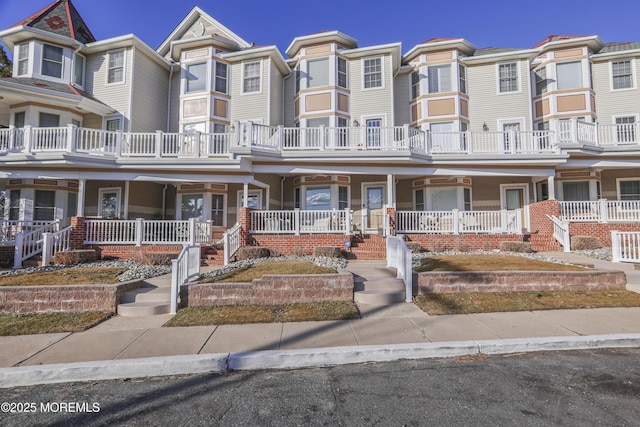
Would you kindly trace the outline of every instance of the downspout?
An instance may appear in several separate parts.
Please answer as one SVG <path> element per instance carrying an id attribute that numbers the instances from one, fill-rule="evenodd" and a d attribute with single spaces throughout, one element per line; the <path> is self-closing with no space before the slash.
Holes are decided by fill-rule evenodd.
<path id="1" fill-rule="evenodd" d="M 166 132 L 170 132 L 171 111 L 172 91 L 172 77 L 174 69 L 174 65 L 177 63 L 173 61 L 172 56 L 173 46 L 172 42 L 170 45 L 169 58 L 170 62 L 171 61 L 170 65 L 170 69 L 168 87 L 167 115 Z"/>

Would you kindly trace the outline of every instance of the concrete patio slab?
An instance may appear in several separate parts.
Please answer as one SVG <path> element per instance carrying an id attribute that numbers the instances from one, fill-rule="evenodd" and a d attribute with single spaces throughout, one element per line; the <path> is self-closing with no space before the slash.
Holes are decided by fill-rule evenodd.
<path id="1" fill-rule="evenodd" d="M 632 307 L 630 308 L 583 309 L 577 310 L 548 310 L 535 312 L 537 315 L 547 320 L 561 325 L 581 335 L 610 334 L 617 333 L 640 333 L 640 307 Z"/>
<path id="2" fill-rule="evenodd" d="M 10 367 L 15 365 L 45 349 L 55 343 L 72 334 L 70 333 L 56 333 L 52 334 L 27 335 L 17 336 L 6 336 L 0 337 L 0 367 Z"/>
<path id="3" fill-rule="evenodd" d="M 415 325 L 422 330 L 424 335 L 432 342 L 461 341 L 479 339 L 483 340 L 499 338 L 499 335 L 470 315 L 441 315 L 437 316 L 429 316 L 428 318 L 412 319 Z"/>
<path id="4" fill-rule="evenodd" d="M 207 341 L 216 327 L 208 326 L 193 326 L 189 327 L 161 328 L 149 329 L 130 345 L 114 358 L 117 359 L 127 359 L 162 356 L 175 356 L 191 354 L 197 354 Z"/>
<path id="5" fill-rule="evenodd" d="M 390 318 L 386 319 L 370 318 L 366 318 L 358 320 L 349 321 L 353 330 L 359 345 L 399 344 L 427 342 L 428 340 L 409 318 Z"/>
<path id="6" fill-rule="evenodd" d="M 283 325 L 280 349 L 298 349 L 320 347 L 349 346 L 358 345 L 348 321 L 319 321 L 317 322 L 304 322 L 284 323 Z"/>
<path id="7" fill-rule="evenodd" d="M 282 323 L 272 323 L 270 324 L 230 325 L 221 325 L 216 328 L 214 332 L 199 353 L 242 352 L 268 350 L 276 350 L 279 348 L 282 331 Z"/>
<path id="8" fill-rule="evenodd" d="M 556 336 L 564 336 L 575 335 L 572 331 L 553 322 L 547 320 L 529 311 L 521 312 L 485 313 L 470 315 L 495 333 L 501 338 L 518 338 L 533 337 Z"/>

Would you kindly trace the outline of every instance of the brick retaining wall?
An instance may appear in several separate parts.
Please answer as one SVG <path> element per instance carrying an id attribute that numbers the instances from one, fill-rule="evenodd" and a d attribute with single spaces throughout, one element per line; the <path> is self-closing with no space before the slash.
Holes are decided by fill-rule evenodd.
<path id="1" fill-rule="evenodd" d="M 118 284 L 104 285 L 99 284 L 93 285 L 36 286 L 0 286 L 0 313 L 64 312 L 76 312 L 97 311 L 116 312 L 116 308 L 123 294 L 143 286 L 140 279 Z"/>
<path id="2" fill-rule="evenodd" d="M 250 283 L 219 283 L 191 284 L 183 285 L 181 289 L 181 307 L 237 305 L 302 303 L 309 302 L 334 301 L 353 301 L 353 277 L 351 273 L 341 272 L 337 274 L 301 275 L 266 275 L 259 279 L 255 279 Z"/>
<path id="3" fill-rule="evenodd" d="M 138 254 L 149 253 L 171 253 L 176 254 L 176 259 L 182 250 L 183 246 L 181 245 L 145 245 L 141 246 L 125 245 L 83 245 L 83 249 L 92 249 L 96 250 L 96 256 L 99 258 L 112 257 L 126 259 L 131 259 Z"/>
<path id="4" fill-rule="evenodd" d="M 331 246 L 343 249 L 345 240 L 351 240 L 351 236 L 346 236 L 343 234 L 317 234 L 301 235 L 297 236 L 293 235 L 271 235 L 253 234 L 251 237 L 251 244 L 272 249 L 284 255 L 309 255 L 314 253 L 315 246 Z"/>
<path id="5" fill-rule="evenodd" d="M 523 242 L 523 234 L 462 234 L 458 235 L 448 234 L 405 234 L 407 241 L 420 243 L 421 247 L 426 250 L 438 252 L 444 250 L 459 250 L 463 251 L 472 250 L 491 250 L 500 248 L 500 243 L 504 241 L 512 241 Z"/>
<path id="6" fill-rule="evenodd" d="M 418 294 L 435 293 L 482 292 L 556 291 L 626 290 L 626 277 L 623 271 L 593 270 L 589 271 L 557 272 L 553 271 L 497 271 L 475 272 L 424 272 L 418 274 Z"/>
<path id="7" fill-rule="evenodd" d="M 590 222 L 586 223 L 570 223 L 569 228 L 571 237 L 580 236 L 589 236 L 596 237 L 599 239 L 601 247 L 611 247 L 611 231 L 617 230 L 623 232 L 640 232 L 640 224 L 636 222 L 614 223 L 603 223 Z"/>

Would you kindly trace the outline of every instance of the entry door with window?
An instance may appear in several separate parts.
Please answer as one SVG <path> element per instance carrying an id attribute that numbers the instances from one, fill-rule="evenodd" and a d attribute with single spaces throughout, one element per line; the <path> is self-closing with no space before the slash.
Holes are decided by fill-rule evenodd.
<path id="1" fill-rule="evenodd" d="M 506 224 L 509 232 L 521 232 L 526 226 L 526 219 L 525 204 L 526 196 L 524 187 L 516 188 L 515 186 L 510 188 L 505 188 L 503 195 L 503 207 L 508 211 L 508 224 Z M 517 226 L 517 218 L 514 212 L 517 208 L 521 210 L 520 215 L 520 230 Z"/>
<path id="2" fill-rule="evenodd" d="M 116 132 L 120 130 L 120 119 L 108 119 L 105 123 L 107 133 L 106 138 L 106 144 L 105 151 L 112 153 L 116 153 L 116 146 L 117 136 Z"/>
<path id="3" fill-rule="evenodd" d="M 382 143 L 381 132 L 382 120 L 378 118 L 374 119 L 368 119 L 365 121 L 366 141 L 366 145 L 367 149 L 380 149 Z"/>
<path id="4" fill-rule="evenodd" d="M 104 188 L 99 190 L 99 194 L 98 215 L 102 217 L 109 218 L 116 218 L 120 216 L 120 202 L 121 188 Z"/>
<path id="5" fill-rule="evenodd" d="M 502 128 L 503 126 L 504 144 L 504 151 L 509 152 L 515 151 L 520 149 L 519 133 L 521 129 L 521 123 L 515 122 L 513 123 L 503 123 Z"/>
<path id="6" fill-rule="evenodd" d="M 363 208 L 362 212 L 363 218 L 363 228 L 366 233 L 381 233 L 384 226 L 384 207 L 386 202 L 385 198 L 386 192 L 386 185 L 372 184 L 363 186 Z"/>

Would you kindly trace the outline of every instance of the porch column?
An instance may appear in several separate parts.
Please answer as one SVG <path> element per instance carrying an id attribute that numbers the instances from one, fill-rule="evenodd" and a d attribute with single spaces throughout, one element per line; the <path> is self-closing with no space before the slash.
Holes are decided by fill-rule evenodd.
<path id="1" fill-rule="evenodd" d="M 555 192 L 555 176 L 549 176 L 548 179 L 548 196 L 549 200 L 554 200 L 556 199 Z"/>
<path id="2" fill-rule="evenodd" d="M 389 174 L 388 176 L 387 174 L 387 207 L 394 208 L 395 210 L 396 204 L 396 199 L 395 195 L 396 193 L 395 184 L 395 180 L 394 175 Z"/>
<path id="3" fill-rule="evenodd" d="M 129 207 L 130 182 L 129 181 L 125 181 L 124 195 L 123 216 L 124 219 L 128 219 Z"/>
<path id="4" fill-rule="evenodd" d="M 248 208 L 249 185 L 248 183 L 244 183 L 243 186 L 243 203 L 242 207 L 247 208 Z"/>
<path id="5" fill-rule="evenodd" d="M 84 217 L 85 195 L 85 189 L 86 179 L 79 179 L 78 191 L 77 195 L 77 199 L 76 216 L 80 217 Z"/>

